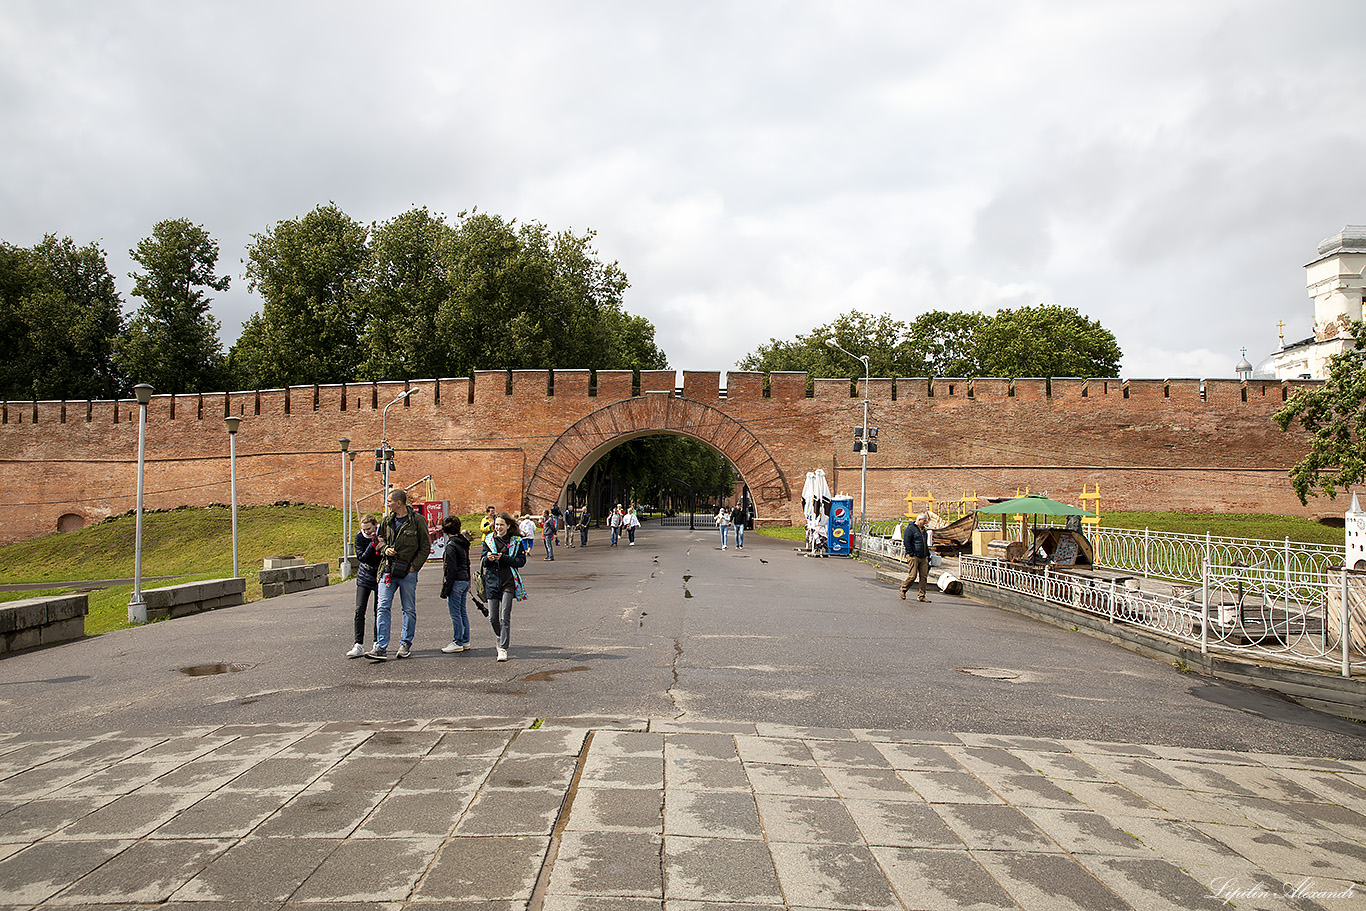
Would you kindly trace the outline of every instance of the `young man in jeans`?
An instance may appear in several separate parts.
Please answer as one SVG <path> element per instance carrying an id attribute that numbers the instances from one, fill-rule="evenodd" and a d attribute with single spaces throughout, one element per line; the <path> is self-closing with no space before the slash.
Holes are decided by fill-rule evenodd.
<path id="1" fill-rule="evenodd" d="M 377 615 L 377 635 L 375 646 L 364 656 L 371 661 L 387 661 L 387 648 L 390 640 L 391 610 L 395 592 L 399 593 L 402 613 L 402 629 L 397 658 L 409 657 L 415 632 L 416 610 L 416 592 L 418 573 L 430 550 L 430 541 L 426 523 L 420 512 L 410 509 L 407 504 L 407 493 L 401 489 L 390 492 L 387 511 L 380 524 L 379 535 L 383 544 Z M 393 578 L 406 568 L 401 578 Z"/>

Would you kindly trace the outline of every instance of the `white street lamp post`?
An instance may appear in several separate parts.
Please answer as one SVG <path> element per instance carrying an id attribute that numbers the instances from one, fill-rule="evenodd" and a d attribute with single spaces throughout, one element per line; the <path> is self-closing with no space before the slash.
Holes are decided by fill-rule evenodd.
<path id="1" fill-rule="evenodd" d="M 863 439 L 862 452 L 861 483 L 860 534 L 866 533 L 866 483 L 867 459 L 869 436 L 869 411 L 870 359 L 868 355 L 857 356 L 839 346 L 833 339 L 827 339 L 828 346 L 860 361 L 865 369 L 865 376 L 863 406 L 863 424 L 861 434 Z"/>
<path id="2" fill-rule="evenodd" d="M 141 578 L 145 443 L 146 411 L 154 388 L 149 384 L 138 384 L 133 388 L 139 407 L 138 455 L 136 497 L 134 586 L 128 607 L 128 623 L 140 624 L 147 622 L 147 605 L 142 593 Z"/>
<path id="3" fill-rule="evenodd" d="M 350 552 L 349 513 L 347 495 L 347 461 L 350 442 L 349 438 L 344 437 L 339 440 L 341 451 L 342 504 L 343 522 L 342 532 L 343 538 L 343 547 L 339 567 L 341 579 L 344 581 L 350 577 L 351 566 L 349 558 Z"/>
<path id="4" fill-rule="evenodd" d="M 401 394 L 385 406 L 382 415 L 382 437 L 381 441 L 383 476 L 383 486 L 386 503 L 389 492 L 389 468 L 390 462 L 388 457 L 389 445 L 387 438 L 387 412 L 390 407 L 419 391 L 420 387 L 414 387 Z"/>
<path id="5" fill-rule="evenodd" d="M 230 439 L 230 481 L 233 575 L 234 579 L 240 577 L 239 566 L 237 496 L 235 458 L 235 440 L 242 418 L 229 416 L 225 420 Z"/>

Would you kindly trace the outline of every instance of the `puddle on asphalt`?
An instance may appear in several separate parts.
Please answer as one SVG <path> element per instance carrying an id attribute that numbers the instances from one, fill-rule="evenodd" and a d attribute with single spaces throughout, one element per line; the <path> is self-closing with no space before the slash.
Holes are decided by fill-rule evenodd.
<path id="1" fill-rule="evenodd" d="M 685 574 L 682 578 L 685 583 L 689 582 L 693 575 L 689 574 Z"/>
<path id="2" fill-rule="evenodd" d="M 960 673 L 988 679 L 1009 680 L 1017 679 L 1021 676 L 1019 672 L 1002 668 L 982 667 L 965 667 L 955 669 Z"/>
<path id="3" fill-rule="evenodd" d="M 694 597 L 689 590 L 685 588 L 684 595 L 685 599 L 690 599 Z"/>
<path id="4" fill-rule="evenodd" d="M 218 664 L 208 664 L 184 667 L 177 669 L 181 674 L 193 677 L 242 672 L 255 666 L 245 663 L 220 663 Z"/>
<path id="5" fill-rule="evenodd" d="M 574 666 L 576 667 L 549 670 L 526 675 L 517 679 L 527 682 L 547 682 L 553 679 L 554 676 L 565 673 L 587 671 L 591 669 L 586 666 Z"/>

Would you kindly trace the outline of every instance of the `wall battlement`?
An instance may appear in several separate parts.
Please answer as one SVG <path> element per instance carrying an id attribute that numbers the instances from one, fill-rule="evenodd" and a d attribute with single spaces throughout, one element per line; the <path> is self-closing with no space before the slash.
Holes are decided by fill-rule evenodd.
<path id="1" fill-rule="evenodd" d="M 152 395 L 147 420 L 190 421 L 219 420 L 225 416 L 264 417 L 378 411 L 408 389 L 420 390 L 395 407 L 452 410 L 536 397 L 552 401 L 618 399 L 659 392 L 701 401 L 729 400 L 780 403 L 809 399 L 862 401 L 864 381 L 809 377 L 805 372 L 730 372 L 724 386 L 719 371 L 682 371 L 684 385 L 676 387 L 675 371 L 596 371 L 596 384 L 589 370 L 477 371 L 474 377 L 339 384 L 196 394 Z M 1299 389 L 1322 385 L 1315 380 L 1147 379 L 899 377 L 870 379 L 868 393 L 869 402 L 893 402 L 935 399 L 970 399 L 980 402 L 1047 403 L 1065 399 L 1158 402 L 1196 406 L 1234 402 L 1278 408 Z M 113 400 L 24 400 L 0 402 L 0 425 L 137 422 L 137 403 L 132 399 Z"/>

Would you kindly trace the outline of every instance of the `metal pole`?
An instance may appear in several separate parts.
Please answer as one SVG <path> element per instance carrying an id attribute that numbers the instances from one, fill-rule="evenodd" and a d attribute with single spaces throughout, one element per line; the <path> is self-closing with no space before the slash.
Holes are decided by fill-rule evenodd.
<path id="1" fill-rule="evenodd" d="M 1202 566 L 1202 619 L 1201 642 L 1201 654 L 1208 654 L 1208 634 L 1210 618 L 1210 609 L 1208 592 L 1209 586 L 1209 568 L 1207 559 Z"/>
<path id="2" fill-rule="evenodd" d="M 1350 677 L 1350 660 L 1349 656 L 1350 622 L 1348 579 L 1347 568 L 1342 569 L 1341 593 L 1342 597 L 1341 608 L 1341 673 L 1343 677 Z"/>
<path id="3" fill-rule="evenodd" d="M 230 474 L 232 533 L 233 577 L 236 578 L 240 577 L 239 568 L 238 526 L 237 497 L 235 463 L 235 433 L 230 433 Z"/>
<path id="4" fill-rule="evenodd" d="M 135 559 L 134 586 L 128 607 L 128 622 L 140 624 L 147 622 L 147 605 L 142 592 L 141 578 L 145 447 L 146 411 L 153 389 L 150 384 L 139 384 L 133 388 L 139 404 L 138 462 L 137 467 L 135 535 Z"/>
<path id="5" fill-rule="evenodd" d="M 862 359 L 865 369 L 865 376 L 863 410 L 863 425 L 864 443 L 862 449 L 861 482 L 860 537 L 866 532 L 866 485 L 867 457 L 869 441 L 869 402 L 868 397 L 870 384 L 869 359 L 865 354 Z"/>
<path id="6" fill-rule="evenodd" d="M 230 440 L 230 491 L 232 542 L 233 566 L 233 578 L 240 578 L 239 567 L 237 498 L 236 483 L 235 458 L 235 441 L 237 432 L 242 421 L 240 417 L 231 416 L 224 418 Z"/>
<path id="7" fill-rule="evenodd" d="M 344 581 L 350 577 L 349 549 L 350 545 L 349 527 L 349 513 L 347 497 L 347 463 L 349 446 L 350 442 L 349 438 L 344 437 L 339 440 L 341 448 L 341 508 L 343 521 L 342 526 L 342 550 L 339 562 L 339 570 L 340 578 Z"/>

